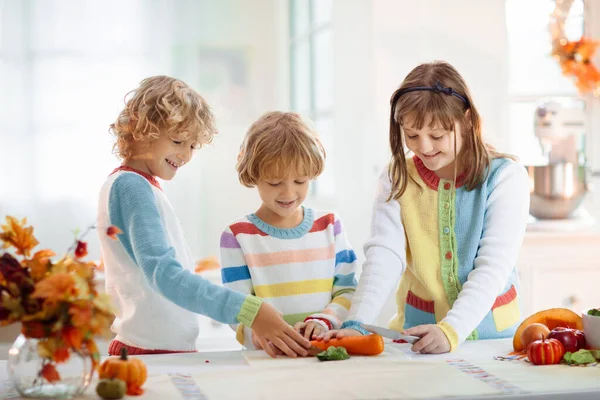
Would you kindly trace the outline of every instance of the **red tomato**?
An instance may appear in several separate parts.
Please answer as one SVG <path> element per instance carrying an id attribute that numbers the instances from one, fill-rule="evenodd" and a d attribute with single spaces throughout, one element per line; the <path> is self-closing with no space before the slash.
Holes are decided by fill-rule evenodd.
<path id="1" fill-rule="evenodd" d="M 547 365 L 560 363 L 565 352 L 563 344 L 559 341 L 555 339 L 546 339 L 544 340 L 538 340 L 531 343 L 527 349 L 527 354 L 530 361 L 536 365 Z"/>

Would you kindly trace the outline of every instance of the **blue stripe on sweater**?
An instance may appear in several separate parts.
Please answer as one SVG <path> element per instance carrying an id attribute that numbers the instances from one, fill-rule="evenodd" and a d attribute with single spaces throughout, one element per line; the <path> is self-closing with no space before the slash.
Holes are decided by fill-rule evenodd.
<path id="1" fill-rule="evenodd" d="M 356 255 L 354 251 L 352 250 L 346 250 L 348 249 L 340 251 L 336 255 L 336 259 L 335 264 L 336 266 L 340 264 L 341 263 L 351 263 L 357 260 Z"/>
<path id="2" fill-rule="evenodd" d="M 111 224 L 120 228 L 125 233 L 118 235 L 118 239 L 135 264 L 141 269 L 151 287 L 172 302 L 190 311 L 207 316 L 221 322 L 231 324 L 239 322 L 237 317 L 246 298 L 246 295 L 215 285 L 183 268 L 177 259 L 174 248 L 169 244 L 165 227 L 163 226 L 157 200 L 148 181 L 138 174 L 127 172 L 117 177 L 111 187 L 109 197 L 109 219 Z"/>
<path id="3" fill-rule="evenodd" d="M 355 277 L 355 273 L 350 273 L 345 275 L 341 275 L 339 274 L 334 276 L 334 280 L 333 285 L 334 287 L 339 286 L 343 286 L 354 287 L 358 284 Z"/>
<path id="4" fill-rule="evenodd" d="M 222 268 L 221 273 L 222 281 L 224 284 L 242 280 L 246 280 L 251 279 L 251 276 L 247 265 L 242 265 L 244 266 L 230 267 Z"/>

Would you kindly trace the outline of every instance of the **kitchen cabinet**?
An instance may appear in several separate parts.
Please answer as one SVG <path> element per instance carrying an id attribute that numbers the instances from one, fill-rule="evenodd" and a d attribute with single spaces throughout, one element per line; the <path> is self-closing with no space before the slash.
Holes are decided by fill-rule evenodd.
<path id="1" fill-rule="evenodd" d="M 600 232 L 593 227 L 574 229 L 569 231 L 528 229 L 523 244 L 517 263 L 519 273 L 521 280 L 521 298 L 524 317 L 544 309 L 559 307 L 569 308 L 579 314 L 584 309 L 590 307 L 600 307 Z"/>

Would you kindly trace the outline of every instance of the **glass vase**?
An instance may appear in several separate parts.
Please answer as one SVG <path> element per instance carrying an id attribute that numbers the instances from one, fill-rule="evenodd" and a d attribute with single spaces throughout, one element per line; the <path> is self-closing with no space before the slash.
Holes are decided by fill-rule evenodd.
<path id="1" fill-rule="evenodd" d="M 93 372 L 92 357 L 86 349 L 82 348 L 79 352 L 71 351 L 68 360 L 60 363 L 53 362 L 48 358 L 41 357 L 38 353 L 38 344 L 42 339 L 27 338 L 20 334 L 10 349 L 7 363 L 9 376 L 14 388 L 22 397 L 35 398 L 68 399 L 82 394 L 90 384 Z M 48 375 L 41 373 L 46 369 L 55 367 L 58 377 L 54 374 L 52 382 L 47 379 Z"/>

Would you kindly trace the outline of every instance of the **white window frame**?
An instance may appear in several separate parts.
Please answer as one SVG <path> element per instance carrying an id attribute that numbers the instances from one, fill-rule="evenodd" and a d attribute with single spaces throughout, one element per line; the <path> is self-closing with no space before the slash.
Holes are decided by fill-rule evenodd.
<path id="1" fill-rule="evenodd" d="M 315 63 L 316 53 L 314 44 L 316 35 L 325 31 L 333 32 L 333 27 L 332 16 L 327 22 L 315 23 L 315 6 L 319 0 L 289 0 L 288 8 L 289 14 L 290 84 L 290 101 L 291 109 L 302 114 L 309 119 L 316 125 L 323 119 L 334 119 L 334 111 L 333 102 L 329 107 L 319 109 L 317 106 L 316 94 Z M 294 82 L 297 74 L 295 70 L 296 65 L 294 57 L 294 50 L 297 46 L 308 43 L 309 49 L 309 109 L 300 109 L 296 102 L 296 95 Z M 296 16 L 294 4 L 298 1 L 303 1 L 308 3 L 308 13 L 309 27 L 306 33 L 299 34 L 295 33 Z M 316 180 L 313 184 L 311 189 L 310 196 L 321 200 L 330 198 L 336 195 L 324 195 L 319 188 L 320 181 Z M 319 131 L 317 132 L 322 139 L 329 139 L 329 142 L 333 142 L 334 134 L 333 129 L 331 132 Z M 325 173 L 334 174 L 330 163 Z M 334 148 L 329 147 L 325 150 L 331 155 Z"/>

